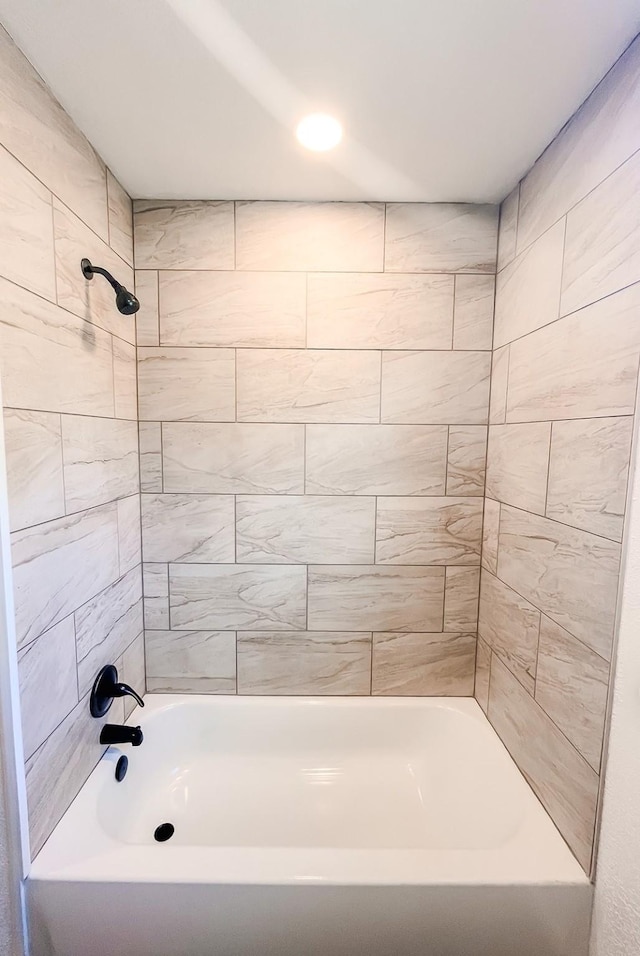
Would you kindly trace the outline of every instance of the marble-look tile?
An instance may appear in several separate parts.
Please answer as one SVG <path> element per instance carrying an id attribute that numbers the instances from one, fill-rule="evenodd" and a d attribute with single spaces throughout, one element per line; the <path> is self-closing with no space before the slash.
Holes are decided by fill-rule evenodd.
<path id="1" fill-rule="evenodd" d="M 465 350 L 491 350 L 493 338 L 495 279 L 494 275 L 474 275 L 460 274 L 455 277 L 455 302 L 453 348 Z"/>
<path id="2" fill-rule="evenodd" d="M 119 556 L 120 575 L 124 574 L 140 563 L 142 559 L 141 542 L 140 494 L 118 500 L 117 505 Z"/>
<path id="3" fill-rule="evenodd" d="M 511 344 L 510 351 L 507 422 L 632 415 L 634 411 L 640 347 L 640 326 L 637 318 L 640 307 L 640 284 L 636 284 Z"/>
<path id="4" fill-rule="evenodd" d="M 65 514 L 60 415 L 55 413 L 37 412 L 4 408 L 4 430 L 10 522 L 13 531 L 59 517 Z"/>
<path id="5" fill-rule="evenodd" d="M 81 414 L 114 416 L 112 339 L 109 334 L 35 295 L 5 280 L 0 278 L 0 367 L 4 406 Z"/>
<path id="6" fill-rule="evenodd" d="M 224 270 L 234 269 L 234 207 L 232 202 L 134 200 L 134 221 L 135 264 L 138 269 Z"/>
<path id="7" fill-rule="evenodd" d="M 51 197 L 49 191 L 20 163 L 0 145 L 0 270 L 4 277 L 50 300 L 55 302 L 55 273 Z"/>
<path id="8" fill-rule="evenodd" d="M 306 427 L 306 492 L 310 494 L 353 494 L 424 495 L 445 493 L 447 445 L 447 426 L 380 425 L 376 426 L 340 425 L 311 425 Z"/>
<path id="9" fill-rule="evenodd" d="M 136 423 L 109 419 L 62 415 L 61 419 L 62 429 L 62 450 L 64 466 L 64 486 L 66 510 L 68 514 L 119 498 L 136 494 L 139 485 L 138 430 Z"/>
<path id="10" fill-rule="evenodd" d="M 539 610 L 488 571 L 483 570 L 481 577 L 480 599 L 478 621 L 478 634 L 499 656 L 528 691 L 533 694 L 536 675 L 536 663 L 541 616 Z"/>
<path id="11" fill-rule="evenodd" d="M 289 632 L 239 631 L 238 636 L 238 694 L 317 695 L 366 695 L 370 694 L 371 668 L 371 633 L 305 631 Z"/>
<path id="12" fill-rule="evenodd" d="M 494 345 L 500 347 L 556 320 L 560 313 L 560 292 L 563 267 L 563 251 L 565 231 L 565 220 L 560 220 L 500 272 L 497 278 L 496 291 Z"/>
<path id="13" fill-rule="evenodd" d="M 114 292 L 109 283 L 100 275 L 87 280 L 80 269 L 81 259 L 86 257 L 95 265 L 101 266 L 111 272 L 120 283 L 129 289 L 134 287 L 133 270 L 104 242 L 71 211 L 54 197 L 53 206 L 57 300 L 59 306 L 131 343 L 135 342 L 135 317 L 122 315 L 116 307 Z"/>
<path id="14" fill-rule="evenodd" d="M 139 634 L 124 652 L 117 663 L 119 679 L 135 689 L 143 697 L 146 690 L 144 634 Z M 137 706 L 134 699 L 128 696 L 123 699 L 124 717 L 125 721 Z"/>
<path id="15" fill-rule="evenodd" d="M 338 350 L 265 350 L 243 349 L 237 352 L 237 416 L 239 421 L 277 422 L 378 423 L 380 414 L 380 354 L 374 351 Z"/>
<path id="16" fill-rule="evenodd" d="M 551 428 L 550 422 L 527 423 L 490 426 L 489 431 L 486 479 L 486 493 L 489 497 L 538 514 L 544 514 L 545 509 Z"/>
<path id="17" fill-rule="evenodd" d="M 113 336 L 113 372 L 115 417 L 135 421 L 138 419 L 137 400 L 136 347 Z"/>
<path id="18" fill-rule="evenodd" d="M 160 332 L 162 345 L 216 347 L 305 347 L 306 276 L 292 273 L 166 271 L 159 274 Z"/>
<path id="19" fill-rule="evenodd" d="M 236 504 L 237 561 L 244 563 L 306 563 L 325 564 L 338 563 L 371 564 L 374 560 L 374 549 L 376 502 L 373 497 L 307 496 L 238 496 Z"/>
<path id="20" fill-rule="evenodd" d="M 497 575 L 498 542 L 499 538 L 500 511 L 501 509 L 500 503 L 488 497 L 484 498 L 484 515 L 483 532 L 482 555 L 481 561 L 482 567 Z"/>
<path id="21" fill-rule="evenodd" d="M 474 696 L 486 714 L 488 710 L 491 663 L 491 650 L 479 636 L 477 642 L 475 674 L 475 681 Z"/>
<path id="22" fill-rule="evenodd" d="M 454 277 L 447 275 L 354 274 L 318 274 L 308 276 L 307 345 L 311 348 L 451 349 L 454 293 Z"/>
<path id="23" fill-rule="evenodd" d="M 133 266 L 133 225 L 132 202 L 128 194 L 111 172 L 107 169 L 108 214 L 109 226 L 109 244 L 114 251 L 131 266 Z"/>
<path id="24" fill-rule="evenodd" d="M 135 270 L 135 293 L 140 303 L 140 308 L 135 318 L 136 324 L 136 343 L 138 347 L 158 346 L 160 342 L 159 313 L 159 272 L 150 270 Z"/>
<path id="25" fill-rule="evenodd" d="M 491 354 L 483 351 L 444 352 L 384 352 L 382 359 L 381 421 L 388 423 L 453 424 L 486 424 L 488 420 Z"/>
<path id="26" fill-rule="evenodd" d="M 168 694 L 220 694 L 225 695 L 236 693 L 236 681 L 229 678 L 214 678 L 196 677 L 192 678 L 168 677 L 158 678 L 147 676 L 147 689 L 149 693 Z"/>
<path id="27" fill-rule="evenodd" d="M 22 649 L 18 656 L 18 664 L 24 752 L 24 756 L 28 759 L 73 709 L 78 701 L 78 683 L 76 669 L 76 654 L 73 616 L 69 616 Z"/>
<path id="28" fill-rule="evenodd" d="M 308 627 L 313 630 L 326 630 L 346 628 L 352 630 L 442 631 L 445 569 L 441 567 L 336 566 L 310 566 L 308 570 Z"/>
<path id="29" fill-rule="evenodd" d="M 76 608 L 116 579 L 119 573 L 117 517 L 115 503 L 68 517 L 61 518 L 12 534 L 12 555 L 17 639 L 19 647 L 25 644 L 67 616 Z"/>
<path id="30" fill-rule="evenodd" d="M 77 610 L 75 616 L 79 692 L 81 697 L 91 689 L 97 673 L 104 665 L 114 662 L 143 630 L 142 587 L 140 568 L 136 567 Z"/>
<path id="31" fill-rule="evenodd" d="M 640 231 L 637 227 L 638 221 L 637 198 L 640 188 L 640 153 L 636 153 L 630 159 L 569 212 L 567 219 L 567 231 L 563 273 L 561 309 L 563 314 L 575 311 L 592 302 L 640 280 Z"/>
<path id="32" fill-rule="evenodd" d="M 475 632 L 477 628 L 479 591 L 480 583 L 480 569 L 476 567 L 452 566 L 446 568 L 444 614 L 444 621 L 443 630 L 449 632 Z"/>
<path id="33" fill-rule="evenodd" d="M 140 422 L 139 427 L 140 481 L 141 492 L 162 492 L 163 486 L 162 441 L 161 424 L 157 422 Z"/>
<path id="34" fill-rule="evenodd" d="M 141 499 L 144 561 L 149 562 L 229 563 L 235 560 L 234 497 L 229 495 L 165 494 L 143 494 Z"/>
<path id="35" fill-rule="evenodd" d="M 145 642 L 148 677 L 154 682 L 154 690 L 165 690 L 171 689 L 195 693 L 236 693 L 236 631 L 186 631 L 146 630 Z"/>
<path id="36" fill-rule="evenodd" d="M 485 488 L 485 471 L 487 447 L 487 427 L 482 425 L 451 425 L 449 431 L 446 491 L 447 495 L 483 496 Z"/>
<path id="37" fill-rule="evenodd" d="M 140 419 L 154 421 L 188 420 L 195 421 L 235 421 L 235 351 L 231 349 L 155 348 L 138 348 L 138 403 Z"/>
<path id="38" fill-rule="evenodd" d="M 380 203 L 356 202 L 324 202 L 320 203 L 251 201 L 236 203 L 236 267 L 240 270 L 343 272 L 380 272 L 383 268 L 384 240 L 384 206 Z"/>
<path id="39" fill-rule="evenodd" d="M 90 227 L 106 240 L 108 235 L 107 214 L 106 175 L 105 167 L 90 144 L 60 105 L 44 82 L 5 31 L 0 28 L 0 141 L 16 158 L 65 203 L 75 210 Z"/>
<path id="40" fill-rule="evenodd" d="M 476 644 L 475 633 L 395 633 L 373 633 L 372 694 L 380 696 L 468 696 L 473 693 Z"/>
<path id="41" fill-rule="evenodd" d="M 413 203 L 391 203 L 387 205 L 385 254 L 385 269 L 390 272 L 427 272 L 446 273 L 457 272 L 480 273 L 495 273 L 497 246 L 498 206 L 448 203 Z"/>
<path id="42" fill-rule="evenodd" d="M 168 564 L 158 564 L 144 563 L 142 567 L 143 571 L 143 601 L 144 629 L 157 629 L 161 630 L 169 628 L 169 589 Z"/>
<path id="43" fill-rule="evenodd" d="M 432 497 L 379 497 L 377 505 L 376 536 L 376 564 L 423 565 L 479 565 L 482 533 L 482 500 L 477 498 Z"/>
<path id="44" fill-rule="evenodd" d="M 501 509 L 498 561 L 498 576 L 551 618 L 606 659 L 610 658 L 613 635 L 620 557 L 620 545 L 603 538 L 503 505 Z"/>
<path id="45" fill-rule="evenodd" d="M 306 616 L 306 588 L 307 570 L 305 566 L 227 565 L 200 565 L 174 564 L 169 566 L 170 614 L 172 628 L 190 630 L 234 630 L 244 628 L 258 628 L 264 630 L 304 629 Z"/>
<path id="46" fill-rule="evenodd" d="M 547 516 L 575 527 L 619 541 L 622 536 L 633 427 L 633 417 L 553 422 L 547 504 L 546 511 Z"/>
<path id="47" fill-rule="evenodd" d="M 585 870 L 589 869 L 594 829 L 599 782 L 598 776 L 512 674 L 494 655 L 492 659 L 489 699 L 489 719 L 513 758 L 565 838 Z"/>
<path id="48" fill-rule="evenodd" d="M 234 424 L 166 423 L 162 425 L 164 488 L 165 492 L 288 494 L 302 493 L 304 478 L 304 426 L 293 424 Z"/>
<path id="49" fill-rule="evenodd" d="M 494 351 L 492 357 L 491 382 L 489 413 L 489 424 L 503 424 L 506 420 L 507 393 L 509 369 L 510 346 L 508 345 Z"/>
<path id="50" fill-rule="evenodd" d="M 609 664 L 555 623 L 542 616 L 535 696 L 536 700 L 594 769 L 599 772 L 606 714 L 609 673 Z"/>
<path id="51" fill-rule="evenodd" d="M 520 184 L 518 184 L 501 204 L 498 239 L 498 248 L 497 269 L 498 273 L 515 258 L 516 251 L 519 200 L 520 196 Z"/>

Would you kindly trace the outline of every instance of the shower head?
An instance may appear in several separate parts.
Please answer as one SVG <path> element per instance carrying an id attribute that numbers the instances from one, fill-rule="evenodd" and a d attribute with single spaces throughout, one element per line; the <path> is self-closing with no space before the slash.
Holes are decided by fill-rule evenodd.
<path id="1" fill-rule="evenodd" d="M 100 267 L 93 266 L 91 262 L 84 257 L 81 261 L 81 270 L 86 279 L 92 279 L 95 274 L 99 274 L 105 277 L 116 293 L 116 305 L 121 314 L 126 315 L 131 315 L 136 313 L 140 307 L 139 301 L 134 294 L 130 292 L 122 285 L 106 270 Z"/>

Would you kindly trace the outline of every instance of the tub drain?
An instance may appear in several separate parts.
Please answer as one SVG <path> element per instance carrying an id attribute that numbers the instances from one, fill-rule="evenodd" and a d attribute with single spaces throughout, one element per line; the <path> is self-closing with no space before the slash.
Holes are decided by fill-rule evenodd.
<path id="1" fill-rule="evenodd" d="M 156 828 L 154 832 L 154 839 L 158 842 L 165 842 L 171 838 L 175 830 L 174 826 L 170 823 L 163 823 Z"/>

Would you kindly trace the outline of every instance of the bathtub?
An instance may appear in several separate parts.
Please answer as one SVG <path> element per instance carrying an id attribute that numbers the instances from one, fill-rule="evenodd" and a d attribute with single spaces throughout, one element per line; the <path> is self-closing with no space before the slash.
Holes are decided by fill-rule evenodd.
<path id="1" fill-rule="evenodd" d="M 587 956 L 591 885 L 473 699 L 390 699 L 193 697 L 147 695 L 145 710 L 136 709 L 129 722 L 142 724 L 145 738 L 141 748 L 110 748 L 34 862 L 28 885 L 35 956 L 250 956 Z M 129 757 L 128 774 L 118 783 L 113 770 L 122 752 Z M 153 838 L 157 827 L 168 822 L 174 827 L 173 837 L 162 843 Z"/>

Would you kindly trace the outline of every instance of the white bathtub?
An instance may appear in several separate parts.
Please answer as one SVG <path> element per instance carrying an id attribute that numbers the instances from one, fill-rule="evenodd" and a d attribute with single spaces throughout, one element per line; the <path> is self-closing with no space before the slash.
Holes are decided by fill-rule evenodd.
<path id="1" fill-rule="evenodd" d="M 476 704 L 472 699 L 346 699 L 147 696 L 145 710 L 137 709 L 129 722 L 142 724 L 145 736 L 142 748 L 110 748 L 35 861 L 28 884 L 36 956 L 244 956 L 586 956 L 591 893 L 589 882 Z M 115 762 L 122 752 L 129 756 L 129 772 L 122 783 L 114 779 Z M 155 843 L 154 830 L 166 821 L 176 828 L 169 842 Z"/>

